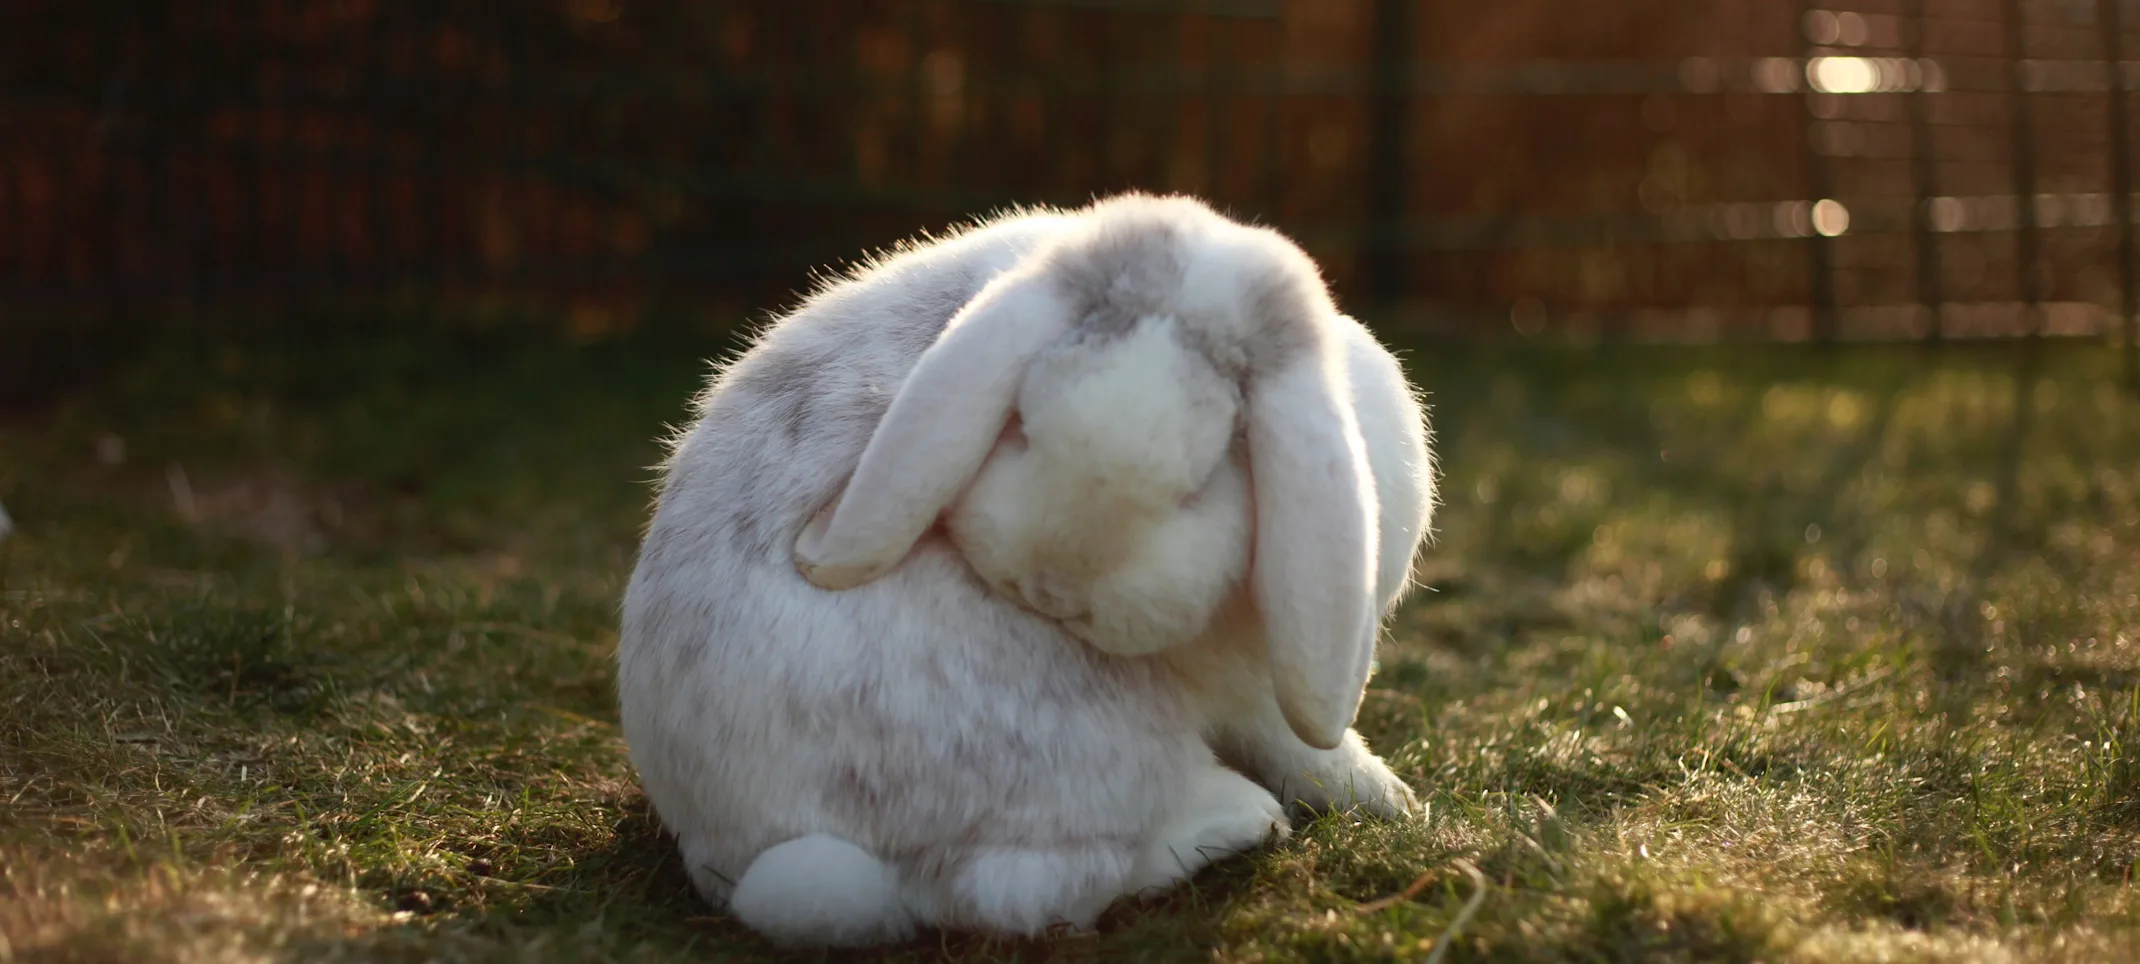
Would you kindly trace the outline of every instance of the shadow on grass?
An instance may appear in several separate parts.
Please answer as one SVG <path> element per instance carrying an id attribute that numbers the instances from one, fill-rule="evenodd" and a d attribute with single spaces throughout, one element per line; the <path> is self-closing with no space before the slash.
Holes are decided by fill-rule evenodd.
<path id="1" fill-rule="evenodd" d="M 643 798 L 633 794 L 605 841 L 559 853 L 538 833 L 518 837 L 508 833 L 496 845 L 502 848 L 547 849 L 564 860 L 537 885 L 515 884 L 470 873 L 456 888 L 382 884 L 372 889 L 404 919 L 384 931 L 313 943 L 306 951 L 325 957 L 338 950 L 369 949 L 382 945 L 429 948 L 460 935 L 494 947 L 582 944 L 585 958 L 615 959 L 648 952 L 727 959 L 794 961 L 917 962 L 950 958 L 978 962 L 1089 960 L 1208 961 L 1213 934 L 1209 923 L 1249 881 L 1250 869 L 1238 860 L 1208 873 L 1194 886 L 1150 902 L 1120 901 L 1103 916 L 1095 932 L 1030 939 L 997 938 L 929 929 L 902 943 L 876 948 L 799 950 L 773 945 L 732 917 L 707 905 L 694 890 L 672 839 L 660 826 Z M 444 893 L 459 888 L 459 898 Z"/>
<path id="2" fill-rule="evenodd" d="M 771 949 L 730 919 L 716 915 L 694 893 L 670 839 L 658 827 L 642 800 L 634 797 L 602 841 L 560 848 L 544 829 L 510 830 L 474 853 L 522 850 L 543 852 L 550 865 L 533 880 L 508 880 L 507 869 L 482 856 L 469 857 L 459 875 L 397 880 L 385 873 L 366 874 L 358 884 L 394 916 L 386 927 L 319 938 L 295 949 L 297 960 L 423 951 L 428 959 L 453 959 L 456 946 L 468 949 L 475 958 L 494 958 L 509 948 L 528 958 L 610 960 L 653 951 L 687 955 L 714 946 L 731 953 L 769 953 Z"/>

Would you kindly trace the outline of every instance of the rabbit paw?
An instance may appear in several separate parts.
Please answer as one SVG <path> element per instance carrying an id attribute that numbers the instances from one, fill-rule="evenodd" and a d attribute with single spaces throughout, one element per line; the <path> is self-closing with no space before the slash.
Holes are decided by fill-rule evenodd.
<path id="1" fill-rule="evenodd" d="M 1312 765 L 1282 780 L 1280 796 L 1289 802 L 1316 812 L 1351 812 L 1391 820 L 1401 819 L 1419 810 L 1417 794 L 1390 770 L 1383 761 L 1349 739 L 1347 744 L 1325 754 Z"/>
<path id="2" fill-rule="evenodd" d="M 1215 861 L 1255 849 L 1273 840 L 1284 840 L 1291 832 L 1282 805 L 1267 791 L 1233 770 L 1215 766 L 1195 777 L 1193 785 L 1144 848 L 1133 877 L 1132 893 L 1150 898 L 1166 891 Z"/>

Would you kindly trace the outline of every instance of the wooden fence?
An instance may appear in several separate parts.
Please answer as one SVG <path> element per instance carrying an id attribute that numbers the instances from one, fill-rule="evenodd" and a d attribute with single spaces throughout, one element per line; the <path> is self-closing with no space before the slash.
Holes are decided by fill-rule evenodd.
<path id="1" fill-rule="evenodd" d="M 1430 3 L 1401 0 L 596 0 L 393 3 L 382 0 L 14 0 L 0 9 L 0 312 L 92 306 L 290 305 L 378 299 L 561 311 L 593 333 L 669 308 L 698 313 L 778 307 L 822 265 L 1010 202 L 1073 202 L 1122 188 L 1191 192 L 1295 234 L 1324 263 L 1346 305 L 1387 324 L 1455 334 L 1567 333 L 1646 338 L 1880 338 L 2113 334 L 2135 313 L 2129 94 L 2140 85 L 2137 0 L 1659 0 Z"/>

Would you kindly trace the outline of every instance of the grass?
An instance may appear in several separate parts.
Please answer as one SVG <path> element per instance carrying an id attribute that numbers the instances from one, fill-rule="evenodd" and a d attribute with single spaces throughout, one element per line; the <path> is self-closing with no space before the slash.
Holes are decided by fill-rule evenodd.
<path id="1" fill-rule="evenodd" d="M 1426 818 L 1402 827 L 1320 819 L 1285 846 L 1216 869 L 1165 902 L 1111 912 L 1100 935 L 1031 944 L 941 935 L 864 960 L 1417 960 L 1444 940 L 1447 961 L 2140 960 L 2140 437 L 2140 404 L 2115 387 L 2108 353 L 2064 346 L 2030 358 L 2012 345 L 1970 350 L 1413 348 L 1414 373 L 1434 394 L 1448 499 L 1422 594 L 1396 618 L 1360 727 L 1430 804 Z M 639 797 L 614 720 L 614 619 L 664 421 L 678 419 L 715 343 L 628 341 L 585 346 L 407 335 L 157 346 L 55 405 L 0 421 L 0 496 L 20 526 L 0 554 L 0 961 L 764 960 L 772 950 L 699 905 Z"/>

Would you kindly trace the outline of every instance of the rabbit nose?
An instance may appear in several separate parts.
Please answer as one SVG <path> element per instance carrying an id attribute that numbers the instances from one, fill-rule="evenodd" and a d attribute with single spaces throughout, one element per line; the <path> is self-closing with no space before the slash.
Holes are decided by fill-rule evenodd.
<path id="1" fill-rule="evenodd" d="M 1050 585 L 1050 581 L 1044 578 L 1032 581 L 1013 578 L 1007 581 L 1002 590 L 1009 596 L 1023 601 L 1027 607 L 1042 615 L 1059 620 L 1066 620 L 1085 615 L 1085 608 Z"/>
<path id="2" fill-rule="evenodd" d="M 1077 637 L 1091 642 L 1097 634 L 1097 627 L 1090 612 L 1076 617 L 1062 620 L 1064 627 Z"/>
<path id="3" fill-rule="evenodd" d="M 1051 580 L 1044 577 L 1026 585 L 1027 597 L 1034 608 L 1056 619 L 1069 619 L 1083 614 L 1085 609 L 1072 595 L 1064 592 Z"/>

